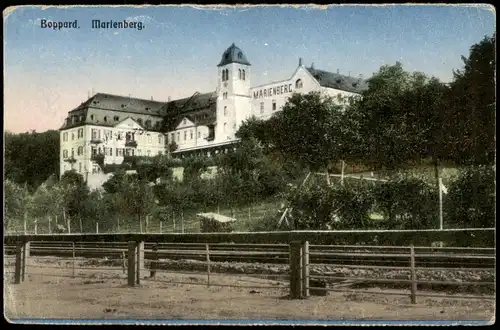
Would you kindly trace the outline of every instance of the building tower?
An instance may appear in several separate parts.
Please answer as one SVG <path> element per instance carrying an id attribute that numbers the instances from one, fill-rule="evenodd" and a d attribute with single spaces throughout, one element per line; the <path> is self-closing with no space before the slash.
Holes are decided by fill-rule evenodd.
<path id="1" fill-rule="evenodd" d="M 242 50 L 236 47 L 234 43 L 223 53 L 220 63 L 218 65 L 217 100 L 217 123 L 215 129 L 215 143 L 222 143 L 235 139 L 235 134 L 243 121 L 250 117 L 251 113 L 250 80 L 250 64 Z"/>

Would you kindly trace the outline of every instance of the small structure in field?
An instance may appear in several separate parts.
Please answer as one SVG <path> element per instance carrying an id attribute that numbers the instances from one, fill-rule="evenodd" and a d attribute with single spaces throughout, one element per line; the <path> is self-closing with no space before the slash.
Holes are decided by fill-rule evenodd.
<path id="1" fill-rule="evenodd" d="M 233 224 L 236 220 L 236 219 L 229 217 L 224 216 L 216 213 L 200 213 L 196 215 L 200 218 L 200 232 L 233 232 Z"/>

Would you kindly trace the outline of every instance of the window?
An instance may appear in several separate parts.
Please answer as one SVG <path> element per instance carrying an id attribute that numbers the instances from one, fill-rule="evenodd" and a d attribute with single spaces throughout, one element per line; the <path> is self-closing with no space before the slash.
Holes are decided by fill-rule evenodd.
<path id="1" fill-rule="evenodd" d="M 151 153 L 151 151 L 149 150 L 147 150 L 147 156 L 150 157 Z"/>
<path id="2" fill-rule="evenodd" d="M 201 138 L 201 132 L 198 132 L 198 138 Z"/>
<path id="3" fill-rule="evenodd" d="M 80 128 L 78 131 L 78 138 L 83 138 L 84 136 L 84 132 L 83 128 Z"/>
<path id="4" fill-rule="evenodd" d="M 242 52 L 239 52 L 238 54 L 238 58 L 241 59 L 242 57 Z"/>
<path id="5" fill-rule="evenodd" d="M 77 150 L 77 155 L 83 155 L 83 146 L 79 146 Z"/>
<path id="6" fill-rule="evenodd" d="M 94 115 L 90 115 L 90 119 L 93 120 L 94 120 Z"/>
<path id="7" fill-rule="evenodd" d="M 79 173 L 82 173 L 82 164 L 83 163 L 79 162 Z"/>
<path id="8" fill-rule="evenodd" d="M 303 87 L 303 84 L 301 79 L 297 79 L 299 80 L 296 80 L 295 87 L 297 89 L 299 89 Z"/>
<path id="9" fill-rule="evenodd" d="M 142 119 L 139 118 L 136 120 L 138 124 L 142 126 Z"/>
<path id="10" fill-rule="evenodd" d="M 104 122 L 107 122 L 107 116 L 104 116 Z"/>
<path id="11" fill-rule="evenodd" d="M 108 156 L 113 156 L 112 148 L 110 146 L 109 150 L 108 154 L 110 155 Z"/>
<path id="12" fill-rule="evenodd" d="M 224 109 L 224 116 L 227 116 L 227 106 L 225 106 Z"/>
<path id="13" fill-rule="evenodd" d="M 275 111 L 276 109 L 276 102 L 274 99 L 272 102 L 272 110 Z"/>
<path id="14" fill-rule="evenodd" d="M 160 135 L 158 135 L 158 143 L 161 144 L 163 143 L 163 137 L 160 133 Z"/>
<path id="15" fill-rule="evenodd" d="M 243 80 L 247 79 L 245 77 L 245 70 L 242 70 L 242 80 Z"/>
<path id="16" fill-rule="evenodd" d="M 187 138 L 187 131 L 184 131 L 184 140 L 188 139 Z"/>
<path id="17" fill-rule="evenodd" d="M 98 149 L 96 147 L 92 147 L 92 156 L 96 156 L 98 153 Z"/>
<path id="18" fill-rule="evenodd" d="M 224 123 L 223 127 L 223 131 L 225 134 L 226 131 L 227 123 Z"/>
<path id="19" fill-rule="evenodd" d="M 145 124 L 146 128 L 150 128 L 151 126 L 151 120 L 146 120 Z"/>
<path id="20" fill-rule="evenodd" d="M 124 149 L 122 148 L 118 148 L 116 149 L 117 151 L 117 156 L 123 156 L 124 154 Z"/>
<path id="21" fill-rule="evenodd" d="M 240 69 L 238 69 L 238 76 L 241 81 L 242 78 L 242 70 Z"/>
<path id="22" fill-rule="evenodd" d="M 68 137 L 68 133 L 63 133 L 63 141 L 67 141 Z"/>
<path id="23" fill-rule="evenodd" d="M 175 142 L 175 134 L 173 133 L 171 133 L 171 142 Z"/>
<path id="24" fill-rule="evenodd" d="M 114 116 L 114 120 L 117 121 L 119 121 L 119 117 L 118 116 Z"/>
<path id="25" fill-rule="evenodd" d="M 187 122 L 185 118 L 184 118 L 182 122 L 185 126 L 186 123 Z"/>
<path id="26" fill-rule="evenodd" d="M 260 113 L 263 114 L 264 112 L 264 102 L 261 102 L 260 105 Z"/>
<path id="27" fill-rule="evenodd" d="M 138 156 L 142 156 L 142 151 L 143 150 L 139 149 L 137 151 Z"/>
<path id="28" fill-rule="evenodd" d="M 76 139 L 75 138 L 75 136 L 74 131 L 71 136 L 72 136 L 72 140 Z"/>
<path id="29" fill-rule="evenodd" d="M 148 132 L 147 137 L 148 143 L 151 143 L 152 141 L 152 137 Z"/>
<path id="30" fill-rule="evenodd" d="M 98 137 L 98 130 L 96 129 L 92 129 L 92 140 L 96 140 Z"/>
<path id="31" fill-rule="evenodd" d="M 177 141 L 180 142 L 180 132 L 177 132 Z"/>
<path id="32" fill-rule="evenodd" d="M 72 148 L 71 151 L 71 156 L 73 159 L 74 155 L 74 148 Z"/>
<path id="33" fill-rule="evenodd" d="M 193 132 L 194 131 L 190 130 L 190 138 L 192 141 L 193 137 Z"/>
<path id="34" fill-rule="evenodd" d="M 68 150 L 63 150 L 63 158 L 67 158 L 68 156 Z"/>
<path id="35" fill-rule="evenodd" d="M 228 93 L 226 92 L 223 93 L 223 98 L 224 100 L 227 99 Z"/>

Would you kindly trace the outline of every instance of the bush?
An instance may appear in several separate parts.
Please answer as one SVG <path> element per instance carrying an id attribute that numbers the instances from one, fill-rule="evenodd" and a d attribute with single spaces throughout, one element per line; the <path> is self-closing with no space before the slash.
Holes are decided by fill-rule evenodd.
<path id="1" fill-rule="evenodd" d="M 448 226 L 463 228 L 491 228 L 495 227 L 495 170 L 490 166 L 477 166 L 459 170 L 459 173 L 451 183 L 444 201 L 445 205 L 446 217 Z"/>

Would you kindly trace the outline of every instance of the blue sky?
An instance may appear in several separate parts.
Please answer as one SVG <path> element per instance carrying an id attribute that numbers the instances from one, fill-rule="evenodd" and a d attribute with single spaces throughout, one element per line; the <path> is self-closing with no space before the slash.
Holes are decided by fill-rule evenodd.
<path id="1" fill-rule="evenodd" d="M 327 8 L 263 6 L 259 7 L 227 7 L 223 8 L 178 6 L 120 7 L 80 7 L 62 8 L 19 7 L 4 15 L 4 70 L 5 83 L 4 115 L 5 129 L 18 132 L 34 129 L 40 131 L 59 128 L 68 112 L 86 99 L 90 90 L 164 100 L 190 96 L 196 91 L 207 92 L 215 90 L 217 65 L 223 52 L 233 42 L 243 50 L 252 65 L 252 86 L 289 78 L 297 66 L 300 56 L 308 67 L 313 61 L 316 68 L 345 74 L 371 76 L 381 65 L 402 62 L 406 70 L 423 72 L 449 82 L 453 70 L 462 67 L 461 55 L 467 55 L 470 46 L 496 30 L 495 16 L 492 7 L 464 6 L 427 6 L 331 6 Z M 144 22 L 144 30 L 126 29 L 91 30 L 92 19 L 121 21 L 125 19 Z M 56 21 L 78 21 L 79 29 L 52 30 L 39 28 L 41 19 Z"/>

